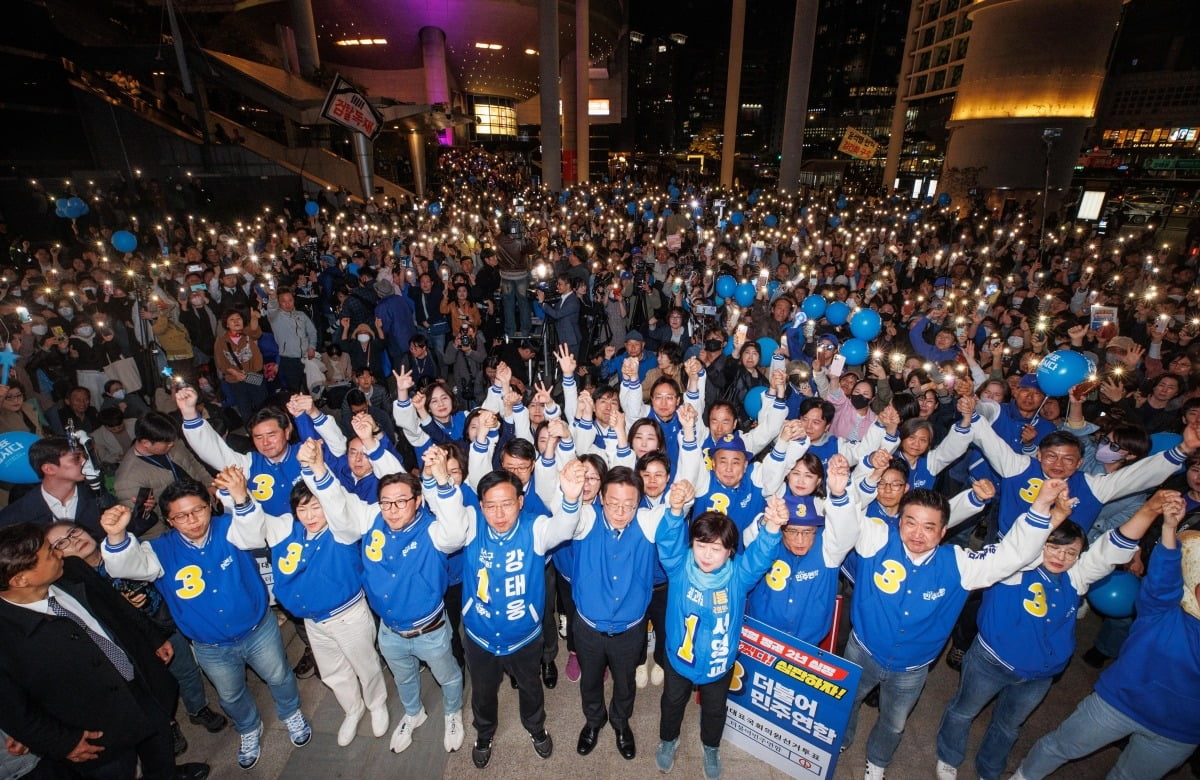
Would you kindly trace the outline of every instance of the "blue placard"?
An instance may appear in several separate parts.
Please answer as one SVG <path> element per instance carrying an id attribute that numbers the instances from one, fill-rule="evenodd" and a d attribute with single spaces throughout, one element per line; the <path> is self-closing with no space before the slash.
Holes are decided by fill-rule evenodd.
<path id="1" fill-rule="evenodd" d="M 727 702 L 727 718 L 724 739 L 793 778 L 832 778 L 844 731 L 849 719 L 861 672 L 860 668 L 840 657 L 797 639 L 748 616 L 744 622 L 733 678 Z"/>

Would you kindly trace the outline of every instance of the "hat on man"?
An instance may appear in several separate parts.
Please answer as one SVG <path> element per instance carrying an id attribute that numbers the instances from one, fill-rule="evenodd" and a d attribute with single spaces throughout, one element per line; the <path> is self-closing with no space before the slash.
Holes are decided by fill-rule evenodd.
<path id="1" fill-rule="evenodd" d="M 1038 382 L 1037 376 L 1034 374 L 1027 374 L 1022 376 L 1018 383 L 1018 388 L 1034 389 L 1043 392 Z"/>
<path id="2" fill-rule="evenodd" d="M 718 451 L 726 451 L 741 452 L 748 458 L 750 454 L 745 446 L 742 438 L 738 432 L 733 432 L 725 435 L 714 442 L 710 449 L 710 454 L 714 456 Z"/>
<path id="3" fill-rule="evenodd" d="M 639 331 L 635 330 L 632 330 L 627 332 L 625 341 L 634 341 L 638 342 L 645 343 L 645 339 Z"/>
<path id="4" fill-rule="evenodd" d="M 380 298 L 384 298 L 393 295 L 395 291 L 394 287 L 390 281 L 386 279 L 379 279 L 373 284 L 373 289 Z"/>
<path id="5" fill-rule="evenodd" d="M 1126 351 L 1130 350 L 1136 343 L 1129 336 L 1116 336 L 1109 340 L 1106 346 L 1107 349 L 1111 349 L 1115 348 L 1122 349 Z"/>

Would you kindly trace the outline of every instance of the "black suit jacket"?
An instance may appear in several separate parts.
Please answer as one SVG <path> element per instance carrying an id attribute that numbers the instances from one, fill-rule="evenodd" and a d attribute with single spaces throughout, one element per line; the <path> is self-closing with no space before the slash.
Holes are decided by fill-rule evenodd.
<path id="1" fill-rule="evenodd" d="M 35 486 L 32 490 L 0 512 L 0 527 L 28 522 L 43 526 L 48 526 L 61 519 L 52 513 L 43 496 L 40 486 Z M 106 535 L 98 522 L 102 512 L 117 502 L 107 491 L 98 496 L 84 483 L 79 483 L 76 488 L 79 495 L 74 522 L 84 528 L 97 540 L 102 540 Z M 138 534 L 139 530 L 131 529 L 132 533 Z"/>
<path id="2" fill-rule="evenodd" d="M 106 747 L 93 765 L 97 766 L 151 735 L 175 708 L 178 686 L 154 651 L 165 641 L 161 633 L 79 557 L 64 560 L 64 573 L 56 584 L 83 604 L 131 658 L 136 670 L 134 681 L 126 682 L 91 638 L 71 619 L 40 614 L 0 599 L 0 727 L 35 753 L 49 759 L 62 759 L 76 747 L 84 730 L 104 732 L 96 742 Z M 135 685 L 153 698 L 160 710 L 148 712 L 135 695 Z M 85 771 L 90 763 L 77 767 Z"/>

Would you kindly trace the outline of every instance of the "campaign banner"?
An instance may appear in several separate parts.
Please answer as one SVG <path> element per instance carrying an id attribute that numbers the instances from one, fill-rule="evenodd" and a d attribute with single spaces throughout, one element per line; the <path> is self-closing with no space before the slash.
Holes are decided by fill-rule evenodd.
<path id="1" fill-rule="evenodd" d="M 383 117 L 349 81 L 338 75 L 332 84 L 321 112 L 322 117 L 347 128 L 362 133 L 372 140 L 378 135 L 382 128 Z"/>
<path id="2" fill-rule="evenodd" d="M 878 149 L 878 143 L 871 137 L 853 128 L 847 128 L 842 140 L 839 145 L 838 151 L 859 159 L 871 159 Z"/>
<path id="3" fill-rule="evenodd" d="M 732 684 L 727 701 L 727 717 L 724 739 L 791 777 L 807 779 L 833 777 L 843 734 L 847 725 L 862 669 L 840 657 L 797 639 L 752 618 L 746 618 L 742 630 Z"/>

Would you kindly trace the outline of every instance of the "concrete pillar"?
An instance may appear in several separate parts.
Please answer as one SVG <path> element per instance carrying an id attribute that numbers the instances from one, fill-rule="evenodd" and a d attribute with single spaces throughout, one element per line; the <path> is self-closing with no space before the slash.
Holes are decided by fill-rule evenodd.
<path id="1" fill-rule="evenodd" d="M 374 166 L 373 143 L 364 133 L 352 132 L 354 149 L 360 184 L 364 200 L 369 201 L 374 197 Z"/>
<path id="2" fill-rule="evenodd" d="M 778 186 L 781 191 L 794 192 L 798 190 L 802 160 L 804 135 L 812 67 L 812 59 L 818 11 L 818 0 L 797 0 L 796 4 L 788 81 Z"/>
<path id="3" fill-rule="evenodd" d="M 288 0 L 289 10 L 299 58 L 299 63 L 301 74 L 306 76 L 310 75 L 320 68 L 320 62 L 318 50 L 317 37 L 311 0 Z"/>
<path id="4" fill-rule="evenodd" d="M 589 70 L 590 66 L 589 41 L 590 31 L 588 12 L 588 0 L 576 0 L 575 50 L 576 82 L 576 117 L 577 181 L 584 184 L 589 180 L 590 157 L 590 121 L 588 111 L 590 92 Z"/>
<path id="5" fill-rule="evenodd" d="M 738 116 L 740 105 L 740 86 L 746 7 L 746 0 L 733 0 L 732 8 L 724 122 L 720 183 L 724 187 L 732 186 L 734 169 Z"/>
<path id="6" fill-rule="evenodd" d="M 414 182 L 414 191 L 417 197 L 422 199 L 425 195 L 426 185 L 425 142 L 422 134 L 419 130 L 411 129 L 408 136 L 410 159 Z"/>
<path id="7" fill-rule="evenodd" d="M 559 97 L 562 113 L 562 144 L 563 180 L 567 182 L 577 181 L 578 156 L 576 87 L 576 54 L 572 50 L 563 57 L 560 68 Z"/>
<path id="8" fill-rule="evenodd" d="M 1106 61 L 1121 12 L 1122 0 L 984 0 L 971 6 L 972 29 L 970 47 L 948 127 L 952 130 L 941 180 L 954 181 L 956 171 L 977 170 L 976 186 L 987 188 L 1004 187 L 1033 194 L 1044 189 L 1048 180 L 1050 189 L 1068 186 L 1086 130 L 1094 124 L 1095 113 L 1106 70 Z M 1050 145 L 1044 140 L 1048 130 L 1054 139 Z"/>
<path id="9" fill-rule="evenodd" d="M 916 28 L 920 22 L 921 5 L 918 0 L 912 0 L 906 31 L 905 44 L 901 62 L 901 69 L 897 89 L 883 176 L 883 186 L 890 191 L 897 176 L 900 156 L 903 148 L 905 127 L 907 120 L 909 81 L 913 66 L 914 57 L 913 53 L 917 40 Z"/>
<path id="10" fill-rule="evenodd" d="M 445 103 L 447 113 L 450 109 L 450 94 L 444 31 L 437 27 L 427 26 L 419 30 L 425 86 L 426 100 L 429 104 Z M 438 132 L 439 144 L 448 146 L 454 143 L 454 128 L 447 128 Z"/>
<path id="11" fill-rule="evenodd" d="M 539 100 L 540 108 L 543 182 L 552 191 L 560 191 L 562 187 L 562 151 L 561 124 L 558 105 L 559 98 L 558 13 L 558 0 L 539 0 Z"/>

